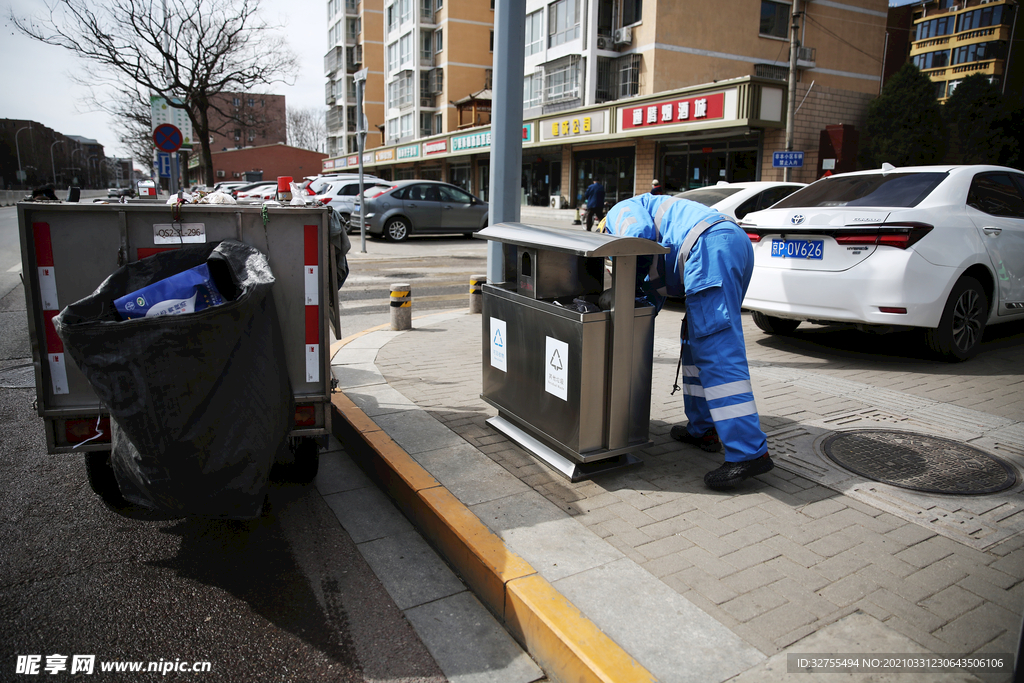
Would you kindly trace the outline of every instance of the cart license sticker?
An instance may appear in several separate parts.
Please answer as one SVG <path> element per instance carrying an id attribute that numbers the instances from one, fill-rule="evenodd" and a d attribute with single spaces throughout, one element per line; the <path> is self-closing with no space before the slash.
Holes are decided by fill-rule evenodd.
<path id="1" fill-rule="evenodd" d="M 319 344 L 305 344 L 305 356 L 306 378 L 306 382 L 318 382 L 320 377 L 319 360 Z"/>
<path id="2" fill-rule="evenodd" d="M 50 353 L 48 356 L 49 370 L 50 368 L 51 388 L 53 394 L 69 394 L 65 358 L 65 353 Z"/>
<path id="3" fill-rule="evenodd" d="M 174 245 L 194 243 L 206 243 L 207 237 L 204 223 L 176 223 L 172 224 L 154 224 L 153 228 L 154 238 L 154 245 Z"/>
<path id="4" fill-rule="evenodd" d="M 503 372 L 507 372 L 507 335 L 506 322 L 492 317 L 490 320 L 490 364 Z"/>
<path id="5" fill-rule="evenodd" d="M 54 268 L 51 266 L 40 266 L 38 269 L 38 277 L 42 310 L 46 311 L 55 310 L 60 310 L 57 300 L 57 294 L 54 273 Z"/>
<path id="6" fill-rule="evenodd" d="M 545 367 L 545 391 L 563 400 L 568 401 L 568 371 L 567 364 L 569 344 L 546 336 Z"/>
<path id="7" fill-rule="evenodd" d="M 318 266 L 314 265 L 304 266 L 305 305 L 319 305 L 318 296 Z"/>

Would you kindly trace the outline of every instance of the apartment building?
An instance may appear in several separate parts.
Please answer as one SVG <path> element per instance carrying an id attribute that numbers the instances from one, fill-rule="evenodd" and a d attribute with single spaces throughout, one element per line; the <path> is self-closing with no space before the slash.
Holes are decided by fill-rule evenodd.
<path id="1" fill-rule="evenodd" d="M 920 68 L 935 84 L 936 98 L 943 102 L 951 95 L 960 81 L 968 75 L 982 74 L 992 83 L 1002 88 L 1003 92 L 1020 93 L 1024 87 L 1024 70 L 1018 66 L 1019 59 L 1014 60 L 1014 51 L 1020 49 L 1021 36 L 1015 32 L 1018 12 L 1017 3 L 1012 0 L 932 0 L 913 5 L 910 61 Z"/>
<path id="2" fill-rule="evenodd" d="M 237 92 L 218 93 L 210 98 L 211 106 L 208 111 L 210 127 L 210 150 L 217 151 L 287 143 L 286 110 L 286 96 Z"/>
<path id="3" fill-rule="evenodd" d="M 681 4 L 675 0 L 527 0 L 525 26 L 523 158 L 520 181 L 524 203 L 575 206 L 591 177 L 600 177 L 613 201 L 647 190 L 653 177 L 673 191 L 727 181 L 782 179 L 783 170 L 773 166 L 773 152 L 784 150 L 792 2 L 781 0 L 702 0 Z M 382 177 L 441 178 L 486 198 L 489 182 L 490 114 L 490 87 L 494 34 L 491 3 L 453 0 L 329 0 L 348 4 L 333 16 L 337 27 L 355 19 L 352 47 L 362 61 L 328 68 L 328 99 L 336 113 L 328 134 L 338 141 L 323 164 L 326 172 L 356 166 L 354 84 L 339 88 L 338 72 L 368 67 L 366 113 L 370 126 L 363 166 Z M 793 179 L 809 181 L 820 176 L 826 126 L 861 127 L 870 101 L 879 93 L 888 9 L 886 0 L 800 0 L 796 149 L 804 152 L 804 167 L 794 170 Z M 343 56 L 334 43 L 327 61 Z M 379 19 L 379 29 L 369 30 L 369 16 Z"/>

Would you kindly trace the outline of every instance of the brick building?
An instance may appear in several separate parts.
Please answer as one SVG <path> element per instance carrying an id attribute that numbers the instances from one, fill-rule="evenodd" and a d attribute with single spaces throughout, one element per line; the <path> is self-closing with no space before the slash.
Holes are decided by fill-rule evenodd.
<path id="1" fill-rule="evenodd" d="M 286 98 L 282 95 L 273 95 L 246 93 L 221 93 L 211 98 L 211 106 L 209 113 L 211 150 L 218 151 L 275 144 L 287 142 Z"/>
<path id="2" fill-rule="evenodd" d="M 296 179 L 320 173 L 322 162 L 326 154 L 289 146 L 279 142 L 274 144 L 215 151 L 211 154 L 216 182 L 232 180 L 246 180 L 246 174 L 262 173 L 261 179 L 268 180 L 275 179 L 280 176 L 290 176 Z M 191 155 L 189 165 L 189 183 L 202 184 L 199 155 Z"/>

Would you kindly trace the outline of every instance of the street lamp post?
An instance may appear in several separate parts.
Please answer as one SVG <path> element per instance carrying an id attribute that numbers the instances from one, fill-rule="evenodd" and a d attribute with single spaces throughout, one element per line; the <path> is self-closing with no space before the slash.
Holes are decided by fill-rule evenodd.
<path id="1" fill-rule="evenodd" d="M 73 179 L 78 175 L 74 173 L 79 169 L 73 165 L 74 161 L 74 153 L 83 153 L 83 158 L 85 158 L 85 150 L 81 149 L 80 147 L 76 147 L 76 148 L 72 150 L 71 157 L 71 170 L 73 175 Z"/>
<path id="2" fill-rule="evenodd" d="M 25 174 L 22 168 L 20 156 L 20 146 L 18 142 L 18 136 L 22 131 L 27 129 L 31 131 L 31 125 L 23 127 L 17 131 L 15 136 L 16 144 L 16 150 L 18 161 L 18 181 L 24 182 L 25 178 Z"/>
<path id="3" fill-rule="evenodd" d="M 56 188 L 57 181 L 53 151 L 55 145 L 62 144 L 63 140 L 57 140 L 51 144 L 50 148 L 51 160 L 51 164 L 53 176 L 53 183 Z"/>
<path id="4" fill-rule="evenodd" d="M 91 155 L 88 159 L 88 167 L 89 181 L 91 185 L 94 181 L 93 176 L 94 176 L 93 169 L 95 168 L 96 172 L 95 175 L 98 176 L 99 174 L 99 170 L 98 155 Z M 96 185 L 99 185 L 97 177 L 96 181 Z M 97 160 L 94 163 L 93 160 Z"/>

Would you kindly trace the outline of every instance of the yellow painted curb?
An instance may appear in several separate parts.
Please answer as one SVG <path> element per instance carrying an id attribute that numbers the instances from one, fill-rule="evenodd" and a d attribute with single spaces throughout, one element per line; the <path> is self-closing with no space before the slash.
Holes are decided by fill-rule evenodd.
<path id="1" fill-rule="evenodd" d="M 384 487 L 422 532 L 446 558 L 486 606 L 505 623 L 510 632 L 537 661 L 551 680 L 563 683 L 657 683 L 657 679 L 587 618 L 528 563 L 504 544 L 471 510 L 438 482 L 382 430 L 342 392 L 332 394 L 332 429 L 341 441 L 347 431 L 342 422 L 368 446 L 373 455 L 368 464 Z M 352 335 L 344 343 L 361 335 Z"/>
<path id="2" fill-rule="evenodd" d="M 335 341 L 330 347 L 329 351 L 331 359 L 345 346 L 356 339 L 373 332 L 383 330 L 390 330 L 391 323 L 389 322 L 353 334 L 341 340 Z M 418 316 L 415 316 L 411 319 L 416 320 L 455 311 L 464 309 L 448 309 Z"/>

